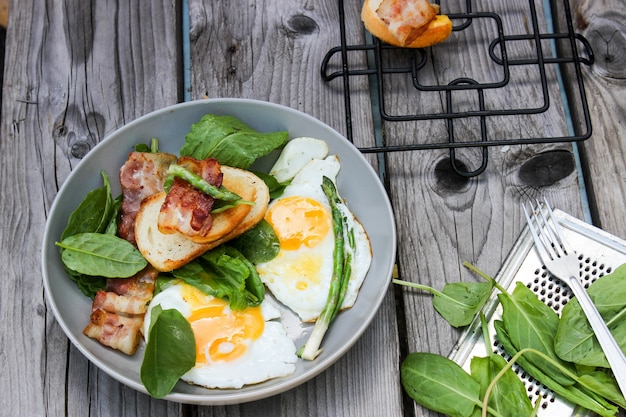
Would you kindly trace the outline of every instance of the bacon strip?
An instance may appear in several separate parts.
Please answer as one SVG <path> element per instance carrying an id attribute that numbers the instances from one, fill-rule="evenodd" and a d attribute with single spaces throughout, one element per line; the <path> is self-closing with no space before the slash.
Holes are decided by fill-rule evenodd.
<path id="1" fill-rule="evenodd" d="M 169 165 L 177 160 L 176 156 L 171 154 L 163 153 L 131 152 L 126 162 L 120 169 L 120 182 L 123 194 L 123 198 L 120 222 L 118 226 L 118 235 L 135 245 L 134 222 L 141 203 L 147 197 L 164 190 L 163 183 L 165 179 Z"/>
<path id="2" fill-rule="evenodd" d="M 107 279 L 107 289 L 98 292 L 92 305 L 92 313 L 90 317 L 90 322 L 83 331 L 86 336 L 96 339 L 103 345 L 119 350 L 129 355 L 134 354 L 140 342 L 144 317 L 149 302 L 151 301 L 158 272 L 149 265 L 133 277 L 124 279 Z"/>
<path id="3" fill-rule="evenodd" d="M 158 222 L 159 230 L 163 233 L 172 233 L 179 232 L 188 236 L 206 236 L 212 225 L 213 220 L 211 213 L 215 200 L 210 196 L 197 189 L 184 180 L 176 178 L 170 189 L 160 210 Z M 179 165 L 200 176 L 211 185 L 218 187 L 222 185 L 223 176 L 220 163 L 215 159 L 198 160 L 190 157 L 181 157 L 178 161 Z"/>

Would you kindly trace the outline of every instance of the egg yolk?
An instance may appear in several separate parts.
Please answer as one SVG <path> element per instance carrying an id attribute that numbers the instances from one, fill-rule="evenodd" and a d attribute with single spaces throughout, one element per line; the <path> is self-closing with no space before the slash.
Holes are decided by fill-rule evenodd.
<path id="1" fill-rule="evenodd" d="M 207 303 L 193 306 L 191 315 L 187 318 L 193 330 L 196 344 L 196 364 L 203 364 L 214 362 L 225 362 L 234 360 L 245 353 L 250 343 L 262 335 L 265 322 L 262 314 L 261 307 L 249 307 L 243 310 L 230 310 L 226 301 L 215 298 Z M 185 300 L 189 300 L 195 298 L 191 296 Z"/>
<path id="2" fill-rule="evenodd" d="M 277 200 L 275 204 L 269 209 L 266 215 L 266 219 L 272 226 L 279 240 L 281 248 L 287 250 L 295 250 L 304 245 L 307 247 L 314 247 L 322 241 L 329 231 L 331 225 L 329 209 L 316 200 L 307 197 L 297 196 L 291 196 Z"/>

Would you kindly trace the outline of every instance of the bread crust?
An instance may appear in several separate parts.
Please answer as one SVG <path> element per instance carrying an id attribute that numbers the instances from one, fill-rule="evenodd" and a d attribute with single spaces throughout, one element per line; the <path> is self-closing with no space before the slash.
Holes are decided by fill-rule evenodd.
<path id="1" fill-rule="evenodd" d="M 241 211 L 231 211 L 241 206 L 221 212 L 219 222 L 220 231 L 212 241 L 202 242 L 196 242 L 178 232 L 165 234 L 158 230 L 158 217 L 160 209 L 166 196 L 165 191 L 146 198 L 142 203 L 135 222 L 135 231 L 137 247 L 147 261 L 156 269 L 162 272 L 166 272 L 179 268 L 200 256 L 209 250 L 237 237 L 252 228 L 264 218 L 269 201 L 269 190 L 266 184 L 258 177 L 250 172 L 236 168 L 221 166 L 224 174 L 224 185 L 230 190 L 247 199 L 254 201 L 254 205 L 245 205 L 245 214 L 241 217 Z"/>

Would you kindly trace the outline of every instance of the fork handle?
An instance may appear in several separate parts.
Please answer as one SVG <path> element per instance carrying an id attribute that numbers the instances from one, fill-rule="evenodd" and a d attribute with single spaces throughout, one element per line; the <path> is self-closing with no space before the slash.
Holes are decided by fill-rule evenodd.
<path id="1" fill-rule="evenodd" d="M 578 278 L 573 276 L 569 278 L 569 285 L 577 299 L 591 326 L 607 359 L 622 393 L 626 397 L 626 357 L 590 298 L 587 292 Z"/>

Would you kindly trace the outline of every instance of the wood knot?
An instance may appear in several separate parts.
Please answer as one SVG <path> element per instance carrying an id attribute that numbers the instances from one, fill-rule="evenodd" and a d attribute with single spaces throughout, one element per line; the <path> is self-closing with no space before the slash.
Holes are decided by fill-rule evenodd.
<path id="1" fill-rule="evenodd" d="M 617 79 L 626 79 L 626 28 L 620 23 L 611 19 L 595 16 L 588 18 L 588 25 L 585 30 L 584 35 L 590 44 L 595 56 L 595 59 L 593 67 L 594 71 L 600 75 Z"/>
<path id="2" fill-rule="evenodd" d="M 189 5 L 189 33 L 190 41 L 194 41 L 198 40 L 203 31 L 206 29 L 207 23 L 207 16 L 206 11 L 204 7 L 198 4 L 193 3 Z"/>
<path id="3" fill-rule="evenodd" d="M 519 180 L 526 185 L 536 187 L 543 187 L 551 185 L 571 174 L 576 169 L 574 157 L 571 152 L 563 150 L 554 150 L 545 152 L 532 157 L 521 166 L 518 172 Z"/>
<path id="4" fill-rule="evenodd" d="M 79 140 L 71 145 L 71 149 L 70 149 L 72 156 L 78 159 L 82 159 L 89 152 L 91 148 L 91 146 L 88 142 L 81 140 Z"/>
<path id="5" fill-rule="evenodd" d="M 313 33 L 318 31 L 319 27 L 317 23 L 313 19 L 309 17 L 304 15 L 299 14 L 291 17 L 288 21 L 288 29 L 295 34 L 302 34 L 304 35 Z"/>
<path id="6" fill-rule="evenodd" d="M 452 166 L 451 160 L 448 158 L 443 158 L 435 164 L 434 173 L 438 187 L 442 190 L 450 192 L 459 192 L 466 188 L 469 182 L 469 178 L 458 174 Z M 455 164 L 461 171 L 468 172 L 468 166 L 461 161 L 457 160 L 456 159 Z"/>

